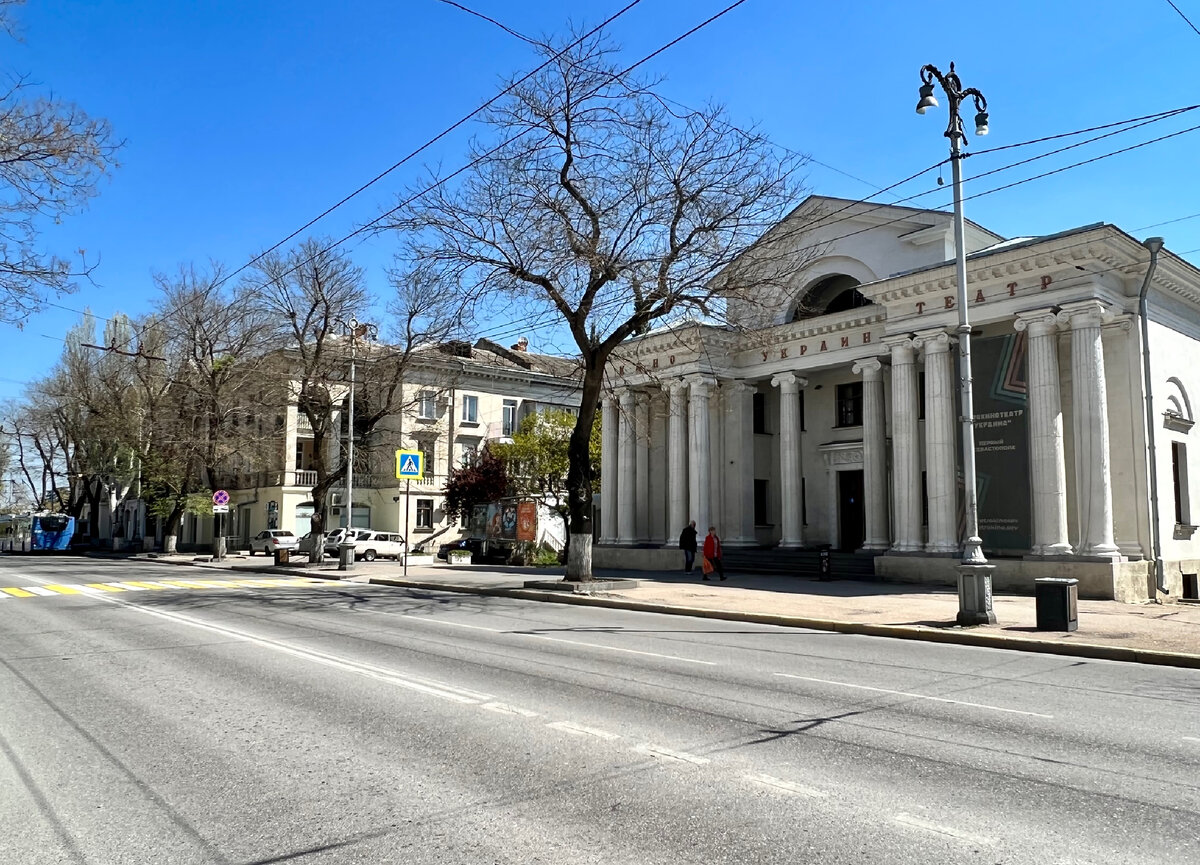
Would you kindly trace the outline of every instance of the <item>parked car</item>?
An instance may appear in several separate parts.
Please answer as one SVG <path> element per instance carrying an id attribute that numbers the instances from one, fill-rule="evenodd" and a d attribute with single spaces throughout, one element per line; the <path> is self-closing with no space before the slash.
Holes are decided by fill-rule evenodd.
<path id="1" fill-rule="evenodd" d="M 249 541 L 249 554 L 253 555 L 260 550 L 265 554 L 272 554 L 281 549 L 293 550 L 297 549 L 299 541 L 291 531 L 285 530 L 264 530 Z"/>
<path id="2" fill-rule="evenodd" d="M 506 562 L 512 551 L 511 542 L 473 537 L 469 537 L 440 545 L 436 554 L 438 559 L 447 560 L 449 551 L 456 549 L 470 550 L 474 563 L 487 562 Z"/>
<path id="3" fill-rule="evenodd" d="M 338 549 L 340 545 L 349 533 L 351 540 L 355 540 L 367 534 L 370 534 L 372 530 L 359 528 L 349 529 L 342 527 L 334 529 L 325 536 L 324 550 L 326 555 L 334 556 L 338 555 Z"/>
<path id="4" fill-rule="evenodd" d="M 297 549 L 298 552 L 311 554 L 313 549 L 313 544 L 317 536 L 312 532 L 308 532 L 299 538 Z"/>
<path id="5" fill-rule="evenodd" d="M 355 544 L 355 558 L 370 562 L 378 558 L 389 558 L 398 559 L 405 554 L 405 544 L 403 536 L 394 533 L 376 532 L 368 532 L 364 537 L 361 533 Z"/>

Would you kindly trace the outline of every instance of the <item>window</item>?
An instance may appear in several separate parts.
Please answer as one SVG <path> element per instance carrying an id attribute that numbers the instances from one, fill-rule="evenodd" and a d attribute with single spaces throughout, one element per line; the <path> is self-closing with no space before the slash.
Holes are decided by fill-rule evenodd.
<path id="1" fill-rule="evenodd" d="M 754 479 L 754 522 L 756 526 L 768 525 L 768 479 Z"/>
<path id="2" fill-rule="evenodd" d="M 799 410 L 799 417 L 800 431 L 802 432 L 806 431 L 805 424 L 805 394 L 804 390 L 800 390 L 798 394 Z"/>
<path id="3" fill-rule="evenodd" d="M 837 427 L 862 426 L 862 382 L 852 382 L 837 385 L 836 399 L 837 403 Z"/>
<path id="4" fill-rule="evenodd" d="M 416 528 L 421 529 L 431 529 L 433 526 L 433 499 L 417 499 L 416 516 Z"/>
<path id="5" fill-rule="evenodd" d="M 503 402 L 503 416 L 502 435 L 507 436 L 512 436 L 516 428 L 517 404 L 517 400 L 505 399 Z"/>
<path id="6" fill-rule="evenodd" d="M 465 423 L 478 423 L 478 397 L 471 395 L 464 395 L 462 399 L 462 421 Z"/>
<path id="7" fill-rule="evenodd" d="M 925 371 L 918 372 L 918 419 L 922 420 L 926 418 L 926 382 Z"/>
<path id="8" fill-rule="evenodd" d="M 1187 465 L 1186 446 L 1183 442 L 1172 442 L 1172 470 L 1174 490 L 1175 518 L 1176 523 L 1180 525 L 1190 525 L 1190 508 Z"/>
<path id="9" fill-rule="evenodd" d="M 801 499 L 802 521 L 803 526 L 808 526 L 807 515 L 806 478 L 802 477 L 801 482 Z"/>
<path id="10" fill-rule="evenodd" d="M 756 434 L 768 434 L 766 420 L 766 394 L 756 392 L 753 395 L 753 432 Z"/>
<path id="11" fill-rule="evenodd" d="M 471 444 L 463 444 L 461 452 L 461 465 L 465 467 L 475 464 L 477 451 L 475 445 Z"/>
<path id="12" fill-rule="evenodd" d="M 432 390 L 421 390 L 419 399 L 418 416 L 421 419 L 432 420 L 436 418 L 436 392 Z"/>
<path id="13" fill-rule="evenodd" d="M 927 527 L 929 524 L 929 503 L 928 496 L 927 471 L 921 471 L 921 489 L 922 511 L 922 525 Z"/>
<path id="14" fill-rule="evenodd" d="M 434 452 L 433 442 L 425 443 L 419 445 L 419 449 L 422 456 L 423 470 L 423 475 L 427 478 L 434 474 L 434 464 L 433 460 Z"/>

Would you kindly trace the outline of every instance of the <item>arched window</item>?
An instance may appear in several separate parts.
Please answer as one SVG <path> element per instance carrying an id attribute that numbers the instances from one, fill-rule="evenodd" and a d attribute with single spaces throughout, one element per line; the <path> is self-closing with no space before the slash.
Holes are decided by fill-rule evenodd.
<path id="1" fill-rule="evenodd" d="M 845 274 L 833 274 L 820 280 L 808 288 L 799 300 L 791 320 L 798 321 L 818 316 L 866 306 L 873 303 L 856 288 L 862 283 L 853 277 Z"/>

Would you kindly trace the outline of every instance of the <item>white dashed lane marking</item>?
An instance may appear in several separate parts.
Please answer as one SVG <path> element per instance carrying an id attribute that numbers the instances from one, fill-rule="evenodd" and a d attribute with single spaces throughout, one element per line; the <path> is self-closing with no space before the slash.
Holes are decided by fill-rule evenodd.
<path id="1" fill-rule="evenodd" d="M 980 836 L 951 827 L 931 822 L 903 813 L 893 815 L 892 820 L 899 824 L 950 837 L 973 844 L 983 846 L 995 844 L 995 840 L 984 836 Z"/>
<path id="2" fill-rule="evenodd" d="M 538 717 L 539 713 L 531 710 L 518 707 L 498 702 L 489 702 L 481 705 L 482 709 L 505 715 L 511 715 L 529 718 Z"/>
<path id="3" fill-rule="evenodd" d="M 618 734 L 581 725 L 569 721 L 547 722 L 546 727 L 569 733 L 574 735 L 589 736 L 611 741 L 621 738 Z"/>
<path id="4" fill-rule="evenodd" d="M 782 779 L 767 774 L 755 773 L 746 776 L 747 780 L 790 793 L 811 798 L 824 798 L 828 796 L 826 792 Z"/>
<path id="5" fill-rule="evenodd" d="M 640 744 L 633 749 L 638 753 L 664 760 L 687 763 L 695 765 L 704 765 L 712 762 L 709 758 L 670 749 L 650 744 Z"/>
<path id="6" fill-rule="evenodd" d="M 946 698 L 915 693 L 822 679 L 779 672 L 775 672 L 775 676 L 823 684 L 882 693 L 891 695 L 984 709 L 1001 712 L 1042 718 L 1053 719 L 1052 715 Z"/>

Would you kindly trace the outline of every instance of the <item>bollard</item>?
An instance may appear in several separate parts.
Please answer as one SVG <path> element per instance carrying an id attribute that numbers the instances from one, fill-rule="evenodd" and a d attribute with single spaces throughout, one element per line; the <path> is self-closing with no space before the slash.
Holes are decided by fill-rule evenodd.
<path id="1" fill-rule="evenodd" d="M 819 552 L 819 581 L 832 581 L 831 564 L 831 557 L 829 549 L 824 549 Z"/>

